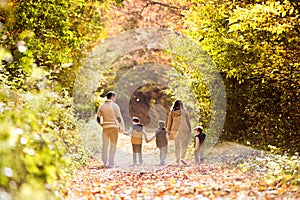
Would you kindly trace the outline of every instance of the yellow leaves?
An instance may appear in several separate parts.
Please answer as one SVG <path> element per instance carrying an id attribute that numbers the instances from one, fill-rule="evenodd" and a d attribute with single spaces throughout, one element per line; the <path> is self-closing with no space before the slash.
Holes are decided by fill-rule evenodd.
<path id="1" fill-rule="evenodd" d="M 289 15 L 292 15 L 294 12 L 294 7 L 291 7 L 289 11 Z"/>
<path id="2" fill-rule="evenodd" d="M 235 24 L 230 25 L 229 32 L 228 30 L 229 33 L 234 32 L 238 30 L 240 30 L 240 24 L 239 23 L 235 23 Z"/>
<path id="3" fill-rule="evenodd" d="M 271 179 L 266 179 L 265 181 L 265 185 L 272 186 L 275 184 L 275 180 Z"/>
<path id="4" fill-rule="evenodd" d="M 291 16 L 294 12 L 294 7 L 289 3 L 285 1 L 284 3 L 276 2 L 268 2 L 265 4 L 258 4 L 252 5 L 246 8 L 236 7 L 233 11 L 232 15 L 230 15 L 229 20 L 229 33 L 236 31 L 241 31 L 245 32 L 248 30 L 264 30 L 274 34 L 280 35 L 284 32 L 288 32 L 294 26 L 291 22 L 292 16 Z M 288 20 L 284 20 L 285 17 Z"/>
<path id="5" fill-rule="evenodd" d="M 168 182 L 173 185 L 174 184 L 177 182 L 176 179 L 173 178 Z"/>
<path id="6" fill-rule="evenodd" d="M 4 59 L 6 62 L 11 62 L 13 59 L 13 57 L 10 51 L 2 47 L 0 47 L 0 57 L 1 63 Z M 1 65 L 2 67 L 2 64 Z"/>
<path id="7" fill-rule="evenodd" d="M 28 38 L 32 38 L 36 35 L 35 34 L 33 31 L 29 30 L 25 30 L 21 32 L 19 36 L 20 41 L 21 40 L 24 40 Z"/>
<path id="8" fill-rule="evenodd" d="M 265 190 L 265 186 L 261 185 L 260 187 L 259 185 L 258 191 L 264 191 Z"/>

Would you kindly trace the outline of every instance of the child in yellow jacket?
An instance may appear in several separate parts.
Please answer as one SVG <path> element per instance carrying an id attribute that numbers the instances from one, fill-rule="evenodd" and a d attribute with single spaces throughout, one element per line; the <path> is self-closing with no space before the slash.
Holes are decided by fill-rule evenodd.
<path id="1" fill-rule="evenodd" d="M 132 120 L 132 125 L 128 131 L 123 133 L 126 135 L 131 135 L 131 140 L 133 152 L 133 164 L 136 165 L 137 163 L 137 154 L 139 158 L 139 164 L 143 164 L 142 153 L 142 141 L 144 136 L 146 142 L 147 140 L 147 136 L 142 124 L 140 124 L 140 119 L 137 117 L 133 117 Z"/>

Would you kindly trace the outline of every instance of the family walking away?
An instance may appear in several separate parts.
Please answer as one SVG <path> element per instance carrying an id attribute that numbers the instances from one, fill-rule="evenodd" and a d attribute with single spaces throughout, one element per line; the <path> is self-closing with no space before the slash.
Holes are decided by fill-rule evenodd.
<path id="1" fill-rule="evenodd" d="M 167 118 L 166 124 L 163 120 L 158 120 L 158 127 L 154 135 L 148 138 L 143 126 L 138 117 L 132 117 L 132 124 L 129 130 L 125 132 L 124 121 L 120 111 L 120 107 L 115 102 L 117 96 L 115 92 L 111 91 L 106 94 L 107 99 L 99 107 L 97 113 L 97 121 L 101 126 L 103 130 L 102 139 L 103 139 L 102 154 L 102 159 L 104 167 L 113 167 L 115 163 L 114 160 L 118 138 L 118 134 L 122 133 L 131 137 L 132 150 L 133 154 L 133 165 L 143 164 L 143 159 L 142 150 L 143 138 L 147 142 L 149 142 L 156 138 L 156 145 L 159 149 L 159 165 L 161 166 L 165 165 L 168 149 L 168 140 L 174 140 L 175 146 L 175 156 L 177 166 L 181 163 L 186 164 L 185 158 L 189 142 L 192 136 L 191 131 L 190 117 L 181 100 L 176 100 L 172 106 Z M 203 131 L 203 126 L 197 126 L 194 130 L 195 135 L 194 140 L 194 157 L 195 163 L 204 163 L 204 152 L 206 135 Z"/>

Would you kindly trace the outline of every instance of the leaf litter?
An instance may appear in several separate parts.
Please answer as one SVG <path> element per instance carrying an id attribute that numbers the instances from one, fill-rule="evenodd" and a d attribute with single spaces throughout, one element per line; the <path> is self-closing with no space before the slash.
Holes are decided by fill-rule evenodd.
<path id="1" fill-rule="evenodd" d="M 244 148 L 240 151 L 236 152 L 236 146 L 230 143 L 216 150 L 212 155 L 208 155 L 205 163 L 201 164 L 195 164 L 188 160 L 188 165 L 175 165 L 169 164 L 165 166 L 159 166 L 152 164 L 146 164 L 139 166 L 135 166 L 108 168 L 104 168 L 97 158 L 91 157 L 86 166 L 78 169 L 64 192 L 66 199 L 125 199 L 182 199 L 251 199 L 300 199 L 300 185 L 282 178 L 277 174 L 274 175 L 274 169 L 270 168 L 273 164 L 266 165 L 252 164 L 252 162 L 247 163 L 249 158 L 257 160 L 261 159 L 260 164 L 266 162 L 271 162 L 270 157 L 258 157 L 261 152 L 253 151 L 250 152 L 249 148 Z M 299 170 L 294 177 L 299 178 Z M 237 161 L 236 157 L 240 158 Z"/>

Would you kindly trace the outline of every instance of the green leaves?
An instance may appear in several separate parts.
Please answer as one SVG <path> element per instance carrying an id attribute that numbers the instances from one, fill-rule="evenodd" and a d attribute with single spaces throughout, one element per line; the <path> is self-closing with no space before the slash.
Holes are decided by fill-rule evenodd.
<path id="1" fill-rule="evenodd" d="M 29 199 L 34 198 L 35 193 L 27 194 L 27 192 L 36 190 L 45 199 L 54 194 L 48 194 L 45 185 L 54 190 L 59 190 L 58 183 L 66 178 L 67 172 L 85 159 L 86 153 L 83 147 L 75 129 L 73 114 L 71 109 L 66 108 L 70 101 L 68 97 L 47 91 L 36 94 L 27 92 L 23 93 L 19 91 L 1 87 L 0 94 L 0 101 L 2 102 L 0 110 L 0 122 L 1 126 L 0 135 L 0 170 L 0 187 L 11 194 L 15 197 L 18 195 L 22 196 L 27 195 Z M 6 173 L 2 173 L 4 169 Z"/>
<path id="2" fill-rule="evenodd" d="M 286 149 L 291 148 L 295 151 L 299 151 L 298 145 L 286 146 L 291 140 L 292 144 L 298 144 L 299 116 L 299 97 L 298 93 L 300 88 L 299 76 L 300 72 L 299 64 L 299 57 L 296 52 L 300 52 L 299 43 L 299 6 L 289 1 L 266 1 L 262 3 L 246 3 L 240 2 L 221 3 L 217 0 L 199 1 L 185 13 L 185 26 L 184 33 L 198 40 L 204 49 L 206 49 L 224 75 L 227 91 L 228 100 L 227 121 L 225 131 L 231 133 L 225 139 L 233 138 L 240 141 L 250 140 L 264 148 L 265 143 L 271 143 Z M 255 137 L 252 133 L 258 133 Z M 278 134 L 284 137 L 277 137 Z M 257 137 L 262 139 L 257 141 Z"/>
<path id="3" fill-rule="evenodd" d="M 75 78 L 77 70 L 80 64 L 79 62 L 85 55 L 92 43 L 106 36 L 103 32 L 102 16 L 102 12 L 115 2 L 113 1 L 107 1 L 101 2 L 95 1 L 73 0 L 69 1 L 63 0 L 54 1 L 42 0 L 40 1 L 18 1 L 15 3 L 11 2 L 12 7 L 8 9 L 0 7 L 6 11 L 7 16 L 0 16 L 3 18 L 13 17 L 14 21 L 5 24 L 1 29 L 2 38 L 0 41 L 1 45 L 11 52 L 10 62 L 4 64 L 5 70 L 10 81 L 7 83 L 18 88 L 29 89 L 33 87 L 34 83 L 27 85 L 25 79 L 31 75 L 31 69 L 34 65 L 50 73 L 47 77 L 52 82 L 51 86 L 61 91 L 63 87 L 71 92 L 73 82 Z M 24 43 L 22 52 L 15 46 L 20 42 Z M 64 66 L 71 66 L 67 71 Z M 20 79 L 15 78 L 20 76 Z"/>

